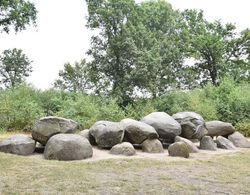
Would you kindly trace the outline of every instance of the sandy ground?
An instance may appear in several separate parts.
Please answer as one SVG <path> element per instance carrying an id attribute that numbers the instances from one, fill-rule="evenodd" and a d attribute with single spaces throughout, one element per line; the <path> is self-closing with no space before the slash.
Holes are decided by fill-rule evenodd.
<path id="1" fill-rule="evenodd" d="M 81 161 L 86 162 L 90 162 L 103 160 L 116 159 L 141 159 L 145 158 L 149 159 L 162 160 L 167 161 L 165 160 L 172 161 L 179 160 L 181 159 L 186 160 L 186 159 L 178 157 L 170 157 L 166 148 L 163 153 L 149 153 L 141 152 L 143 151 L 137 149 L 136 151 L 136 155 L 132 156 L 114 155 L 109 153 L 109 150 L 100 149 L 94 145 L 93 150 L 93 157 L 88 159 L 81 160 Z M 220 156 L 229 155 L 241 152 L 243 152 L 250 149 L 236 148 L 238 149 L 232 150 L 217 149 L 216 151 L 200 150 L 199 149 L 199 153 L 191 153 L 189 159 L 198 160 L 207 160 L 214 157 L 219 155 Z M 35 153 L 29 156 L 31 158 L 35 158 L 44 159 L 43 154 Z"/>

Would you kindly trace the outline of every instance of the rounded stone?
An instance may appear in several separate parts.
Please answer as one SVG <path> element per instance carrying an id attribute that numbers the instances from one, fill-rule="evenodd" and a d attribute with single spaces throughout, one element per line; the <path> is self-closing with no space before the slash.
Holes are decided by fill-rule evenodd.
<path id="1" fill-rule="evenodd" d="M 188 158 L 189 156 L 189 152 L 188 148 L 186 144 L 182 142 L 176 142 L 172 144 L 168 147 L 168 150 L 169 156 L 181 157 Z"/>
<path id="2" fill-rule="evenodd" d="M 142 144 L 142 150 L 143 152 L 152 153 L 163 153 L 164 151 L 162 143 L 157 139 L 149 139 L 145 140 Z"/>
<path id="3" fill-rule="evenodd" d="M 112 147 L 110 151 L 111 154 L 118 155 L 131 156 L 136 154 L 136 151 L 131 143 L 127 142 L 123 142 L 123 143 L 118 144 Z"/>
<path id="4" fill-rule="evenodd" d="M 35 149 L 35 142 L 33 139 L 26 135 L 22 134 L 16 134 L 18 135 L 11 136 L 11 137 L 4 140 L 0 143 L 0 152 L 10 153 L 20 155 L 29 155 L 33 153 Z"/>
<path id="5" fill-rule="evenodd" d="M 80 160 L 92 157 L 93 153 L 93 151 L 92 147 L 87 139 L 82 137 L 82 136 L 75 134 L 58 134 L 53 136 L 48 140 L 48 141 L 45 148 L 44 155 L 45 159 L 52 160 L 60 160 L 64 161 L 75 160 Z"/>

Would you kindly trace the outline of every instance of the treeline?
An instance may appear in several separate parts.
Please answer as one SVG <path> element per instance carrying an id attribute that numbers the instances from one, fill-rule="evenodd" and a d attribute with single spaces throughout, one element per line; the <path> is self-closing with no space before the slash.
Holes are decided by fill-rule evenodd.
<path id="1" fill-rule="evenodd" d="M 91 41 L 91 45 L 87 53 L 89 60 L 84 59 L 73 64 L 67 63 L 59 73 L 59 78 L 55 80 L 53 89 L 44 91 L 37 90 L 25 84 L 25 78 L 32 73 L 32 61 L 19 49 L 6 49 L 0 56 L 0 129 L 7 130 L 30 129 L 35 120 L 43 116 L 55 115 L 73 119 L 79 123 L 81 128 L 87 128 L 98 120 L 107 120 L 118 121 L 127 117 L 138 119 L 153 111 L 164 111 L 170 114 L 180 111 L 194 111 L 201 114 L 206 120 L 217 119 L 233 123 L 244 133 L 249 135 L 250 97 L 249 83 L 250 79 L 250 30 L 246 29 L 239 33 L 233 24 L 224 24 L 219 21 L 208 21 L 201 10 L 174 10 L 170 4 L 163 0 L 151 0 L 138 3 L 133 0 L 86 0 L 88 9 L 87 27 L 94 32 Z M 0 32 L 7 33 L 11 30 L 18 32 L 24 29 L 30 24 L 35 24 L 37 11 L 34 5 L 27 0 L 0 2 L 0 8 L 4 11 L 0 23 Z"/>
<path id="2" fill-rule="evenodd" d="M 205 120 L 220 120 L 230 122 L 234 125 L 243 133 L 248 136 L 250 135 L 250 87 L 249 83 L 243 83 L 237 84 L 232 80 L 225 78 L 218 87 L 212 85 L 208 85 L 202 89 L 198 89 L 189 91 L 184 91 L 176 89 L 169 92 L 155 99 L 142 98 L 134 100 L 134 103 L 122 108 L 118 105 L 117 100 L 109 97 L 89 95 L 81 93 L 67 92 L 53 89 L 44 91 L 38 90 L 26 85 L 21 85 L 11 89 L 0 90 L 0 130 L 23 130 L 30 131 L 34 122 L 41 117 L 53 115 L 60 116 L 72 119 L 78 122 L 80 129 L 88 128 L 99 120 L 104 120 L 119 121 L 125 118 L 131 118 L 139 120 L 146 115 L 154 111 L 164 111 L 171 115 L 177 112 L 184 111 L 193 111 L 202 115 Z"/>

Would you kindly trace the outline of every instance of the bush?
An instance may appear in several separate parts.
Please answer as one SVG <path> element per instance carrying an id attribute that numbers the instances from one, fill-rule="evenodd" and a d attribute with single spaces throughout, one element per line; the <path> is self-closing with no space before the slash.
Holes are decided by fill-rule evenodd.
<path id="1" fill-rule="evenodd" d="M 245 121 L 241 122 L 240 122 L 236 124 L 236 127 L 237 131 L 241 132 L 241 133 L 247 137 L 250 137 L 250 120 Z"/>
<path id="2" fill-rule="evenodd" d="M 74 99 L 67 99 L 67 100 L 63 102 L 62 107 L 60 111 L 55 114 L 58 116 L 60 116 L 72 119 L 79 123 L 80 124 L 80 128 L 88 128 L 96 122 L 96 121 L 103 120 L 119 121 L 125 117 L 125 113 L 122 110 L 116 103 L 115 100 L 96 97 L 87 95 L 79 94 L 77 95 L 76 95 Z"/>
<path id="3" fill-rule="evenodd" d="M 39 118 L 43 115 L 43 111 L 41 107 L 39 106 L 35 100 L 36 95 L 36 91 L 32 88 L 28 86 L 22 85 L 12 89 L 6 89 L 8 90 L 1 91 L 0 96 L 1 101 L 0 102 L 0 129 L 13 130 L 30 130 L 32 126 L 34 121 Z"/>
<path id="4" fill-rule="evenodd" d="M 156 111 L 156 110 L 155 106 L 154 101 L 146 99 L 136 100 L 133 104 L 128 105 L 125 109 L 126 115 L 127 118 L 131 118 L 136 120 L 140 120 L 141 119 L 145 116 L 151 113 Z"/>

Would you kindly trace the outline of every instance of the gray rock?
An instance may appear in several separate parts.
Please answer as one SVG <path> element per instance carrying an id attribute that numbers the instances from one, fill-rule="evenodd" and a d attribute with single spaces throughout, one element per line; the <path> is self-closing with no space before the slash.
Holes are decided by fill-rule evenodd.
<path id="1" fill-rule="evenodd" d="M 29 155 L 33 153 L 35 149 L 35 141 L 26 135 L 20 134 L 16 134 L 18 135 L 11 136 L 11 137 L 4 140 L 0 143 L 0 152 L 10 153 L 20 155 Z"/>
<path id="2" fill-rule="evenodd" d="M 121 125 L 122 124 L 125 131 L 125 134 L 124 139 L 129 142 L 133 144 L 141 144 L 144 140 L 149 139 L 158 139 L 159 137 L 159 136 L 155 129 L 151 126 L 145 123 L 141 122 L 131 119 L 125 119 L 121 121 Z"/>
<path id="3" fill-rule="evenodd" d="M 90 134 L 94 137 L 96 142 L 99 147 L 104 148 L 110 148 L 117 144 L 122 142 L 124 135 L 124 130 L 121 124 L 117 122 L 103 121 L 97 121 L 90 129 Z"/>
<path id="4" fill-rule="evenodd" d="M 167 143 L 173 143 L 174 141 L 175 136 L 180 135 L 181 133 L 181 127 L 179 123 L 166 113 L 164 112 L 154 112 L 144 117 L 141 121 L 142 122 L 143 122 L 154 127 L 158 134 L 160 139 Z"/>
<path id="5" fill-rule="evenodd" d="M 168 150 L 169 156 L 173 156 L 180 157 L 188 158 L 189 156 L 189 150 L 187 146 L 184 142 L 176 142 L 172 144 L 168 147 Z"/>
<path id="6" fill-rule="evenodd" d="M 163 153 L 164 151 L 162 144 L 158 139 L 149 139 L 145 140 L 142 144 L 142 150 L 143 152 L 152 153 Z"/>
<path id="7" fill-rule="evenodd" d="M 175 138 L 175 142 L 182 142 L 186 144 L 188 148 L 190 154 L 191 153 L 198 153 L 199 151 L 199 150 L 195 144 L 191 141 L 185 138 L 179 137 L 181 136 L 176 136 Z"/>
<path id="8" fill-rule="evenodd" d="M 91 145 L 97 145 L 95 141 L 95 138 L 90 134 L 89 129 L 87 129 L 80 131 L 79 134 L 80 135 L 87 139 L 89 140 L 87 141 L 89 141 Z"/>
<path id="9" fill-rule="evenodd" d="M 228 136 L 228 138 L 236 147 L 245 148 L 250 148 L 250 143 L 245 136 L 238 132 L 236 132 Z"/>
<path id="10" fill-rule="evenodd" d="M 231 123 L 228 123 L 220 121 L 208 121 L 210 122 L 206 122 L 206 127 L 208 131 L 207 135 L 212 136 L 226 136 L 231 134 L 235 132 L 235 128 L 233 127 Z"/>
<path id="11" fill-rule="evenodd" d="M 181 136 L 182 137 L 189 139 L 198 139 L 200 140 L 203 136 L 207 134 L 207 130 L 205 126 L 205 122 L 201 115 L 198 114 L 193 112 L 180 112 L 173 115 L 173 118 L 180 123 L 182 131 Z"/>
<path id="12" fill-rule="evenodd" d="M 213 150 L 213 151 L 217 150 L 217 148 L 216 144 L 210 136 L 205 136 L 201 139 L 200 144 L 200 149 L 207 150 Z"/>
<path id="13" fill-rule="evenodd" d="M 50 117 L 46 117 L 42 118 L 35 123 L 32 129 L 32 135 L 33 139 L 39 142 L 44 145 L 46 145 L 46 144 L 50 137 L 51 137 L 56 134 L 63 133 L 73 133 L 76 131 L 77 127 L 78 126 L 76 122 L 72 120 L 59 117 L 55 117 L 51 116 Z"/>
<path id="14" fill-rule="evenodd" d="M 123 142 L 123 143 L 118 144 L 112 147 L 110 151 L 110 153 L 116 155 L 120 155 L 131 156 L 136 154 L 136 151 L 131 143 L 127 142 Z"/>
<path id="15" fill-rule="evenodd" d="M 44 155 L 45 159 L 52 160 L 60 160 L 64 161 L 75 160 L 79 160 L 88 158 L 92 157 L 93 153 L 92 147 L 87 139 L 79 135 L 75 134 L 57 134 L 50 138 L 47 143 L 45 148 Z"/>
<path id="16" fill-rule="evenodd" d="M 216 140 L 217 146 L 219 148 L 230 150 L 232 150 L 236 149 L 236 148 L 232 142 L 224 137 L 220 136 L 218 136 Z"/>

